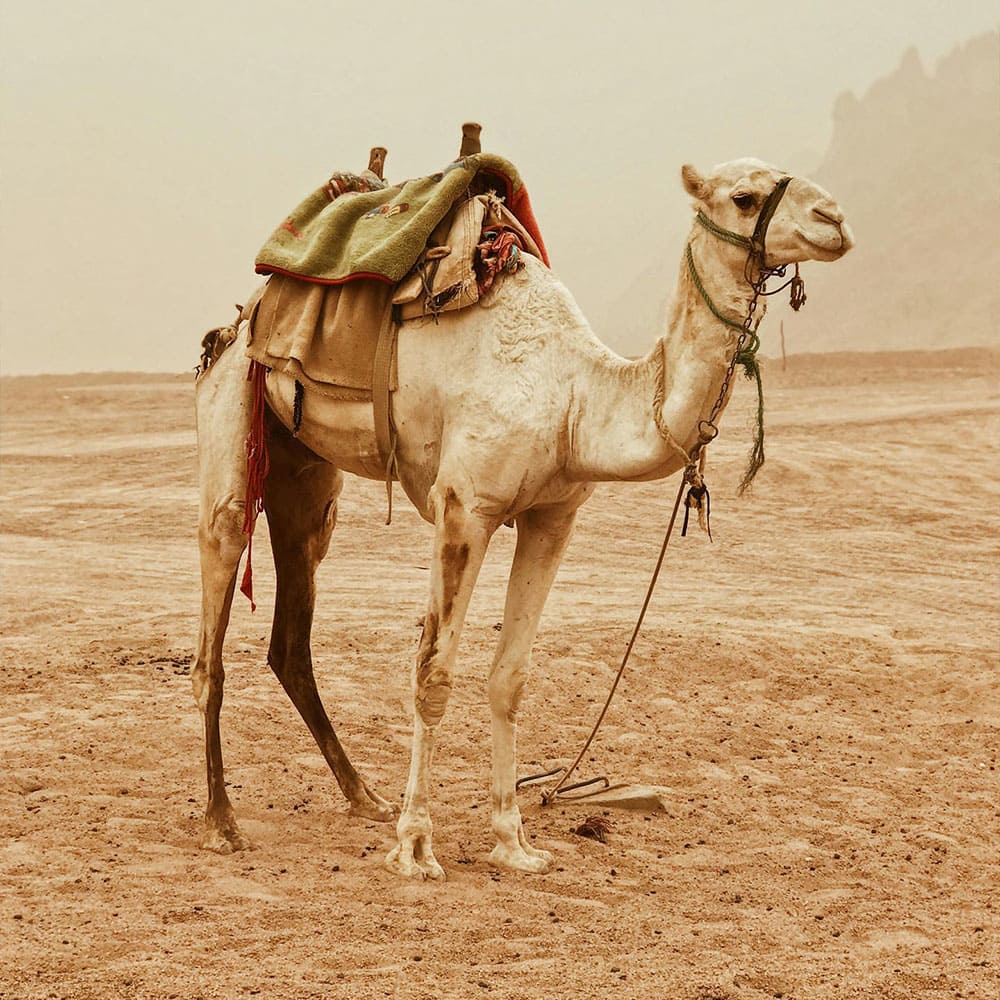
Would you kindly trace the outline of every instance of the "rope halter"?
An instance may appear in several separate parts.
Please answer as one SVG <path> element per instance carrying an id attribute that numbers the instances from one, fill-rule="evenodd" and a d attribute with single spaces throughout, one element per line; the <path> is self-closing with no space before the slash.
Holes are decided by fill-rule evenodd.
<path id="1" fill-rule="evenodd" d="M 755 379 L 758 396 L 755 436 L 748 466 L 739 488 L 740 494 L 748 487 L 764 461 L 763 391 L 760 370 L 756 355 L 760 342 L 757 333 L 761 317 L 753 321 L 759 298 L 775 293 L 766 291 L 766 280 L 775 275 L 784 276 L 786 266 L 768 267 L 766 263 L 766 235 L 779 203 L 792 179 L 785 176 L 780 178 L 765 200 L 758 215 L 753 233 L 749 237 L 718 225 L 699 208 L 695 218 L 700 225 L 719 239 L 747 250 L 744 275 L 753 292 L 745 318 L 741 321 L 728 316 L 713 302 L 696 268 L 690 242 L 686 248 L 687 267 L 693 283 L 711 313 L 721 322 L 739 334 L 719 395 L 708 418 L 699 422 L 699 438 L 690 455 L 686 475 L 690 476 L 704 449 L 718 434 L 717 418 L 725 405 L 734 371 L 737 365 L 742 365 L 748 379 Z M 804 287 L 797 265 L 794 277 L 775 292 L 790 284 L 793 309 L 798 309 L 805 300 Z"/>
<path id="2" fill-rule="evenodd" d="M 695 218 L 704 228 L 720 239 L 748 250 L 748 259 L 756 263 L 761 270 L 766 270 L 765 258 L 766 254 L 765 242 L 767 230 L 778 206 L 791 180 L 791 176 L 783 176 L 766 198 L 758 216 L 753 234 L 749 237 L 719 226 L 699 209 Z"/>

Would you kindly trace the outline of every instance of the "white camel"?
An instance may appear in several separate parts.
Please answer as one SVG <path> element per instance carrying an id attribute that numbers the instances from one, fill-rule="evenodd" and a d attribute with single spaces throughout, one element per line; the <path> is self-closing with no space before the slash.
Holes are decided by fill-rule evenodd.
<path id="1" fill-rule="evenodd" d="M 758 160 L 742 159 L 715 168 L 707 177 L 685 165 L 681 179 L 700 213 L 689 234 L 690 256 L 705 292 L 698 288 L 686 258 L 682 262 L 665 334 L 642 361 L 623 360 L 598 341 L 568 291 L 544 265 L 531 257 L 476 307 L 443 314 L 436 325 L 409 321 L 398 332 L 398 389 L 392 397 L 400 484 L 420 514 L 435 527 L 430 592 L 413 675 L 414 735 L 408 782 L 388 867 L 403 876 L 441 878 L 445 874 L 433 855 L 429 792 L 435 734 L 448 702 L 459 640 L 471 596 L 490 538 L 503 522 L 516 521 L 517 536 L 500 637 L 487 682 L 492 722 L 492 825 L 497 842 L 489 858 L 494 864 L 527 872 L 547 872 L 552 855 L 528 844 L 515 795 L 516 721 L 539 619 L 579 509 L 600 481 L 656 481 L 683 469 L 723 385 L 739 331 L 719 317 L 728 316 L 739 325 L 747 311 L 758 269 L 732 235 L 750 236 L 764 204 L 786 175 Z M 384 479 L 370 405 L 309 395 L 297 439 L 291 436 L 295 388 L 292 376 L 272 370 L 265 384 L 271 462 L 264 502 L 276 567 L 276 600 L 268 660 L 328 760 L 354 815 L 389 821 L 397 811 L 363 782 L 339 743 L 316 690 L 310 652 L 316 569 L 328 549 L 344 473 Z M 242 551 L 246 470 L 245 444 L 252 409 L 243 330 L 198 381 L 197 417 L 201 478 L 200 538 L 203 592 L 200 638 L 191 680 L 205 724 L 208 786 L 204 847 L 224 852 L 246 848 L 225 788 L 219 726 L 224 676 L 221 652 Z M 765 266 L 839 259 L 854 243 L 842 212 L 829 193 L 807 179 L 791 178 L 767 228 Z"/>

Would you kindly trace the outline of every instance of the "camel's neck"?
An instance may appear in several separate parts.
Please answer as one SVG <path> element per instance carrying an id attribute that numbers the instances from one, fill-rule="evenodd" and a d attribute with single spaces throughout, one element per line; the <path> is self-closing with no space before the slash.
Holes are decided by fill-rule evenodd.
<path id="1" fill-rule="evenodd" d="M 709 416 L 719 395 L 739 333 L 714 316 L 691 277 L 685 255 L 681 261 L 676 289 L 668 313 L 667 332 L 644 359 L 628 362 L 605 353 L 592 359 L 589 375 L 578 387 L 571 427 L 575 460 L 574 477 L 595 481 L 660 479 L 683 467 L 698 438 L 698 424 Z M 723 244 L 696 226 L 690 238 L 695 266 L 703 286 L 719 312 L 739 323 L 745 315 L 753 292 L 745 280 L 739 249 Z M 655 417 L 654 401 L 662 384 L 662 400 L 659 422 Z"/>

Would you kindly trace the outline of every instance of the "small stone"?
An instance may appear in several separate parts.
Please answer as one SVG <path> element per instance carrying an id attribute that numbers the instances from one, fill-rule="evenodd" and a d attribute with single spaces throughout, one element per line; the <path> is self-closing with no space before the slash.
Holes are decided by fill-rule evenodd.
<path id="1" fill-rule="evenodd" d="M 16 774 L 14 777 L 16 784 L 23 794 L 31 794 L 40 790 L 45 786 L 36 772 L 24 771 Z"/>

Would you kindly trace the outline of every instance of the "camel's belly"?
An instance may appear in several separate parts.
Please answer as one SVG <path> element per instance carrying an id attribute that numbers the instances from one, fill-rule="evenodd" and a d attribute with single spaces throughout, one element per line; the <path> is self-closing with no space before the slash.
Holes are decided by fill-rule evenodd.
<path id="1" fill-rule="evenodd" d="M 372 402 L 340 401 L 307 390 L 304 397 L 302 417 L 297 437 L 315 453 L 342 471 L 368 479 L 385 480 L 386 472 L 376 439 Z M 429 489 L 437 477 L 439 449 L 435 447 L 410 449 L 401 441 L 397 447 L 397 469 L 402 487 L 422 516 L 429 517 L 427 501 Z M 289 429 L 293 428 L 295 381 L 293 377 L 278 371 L 271 371 L 267 377 L 267 402 L 280 421 Z M 398 398 L 393 401 L 397 420 L 402 420 L 409 432 L 415 429 L 413 422 L 397 416 Z M 426 435 L 418 435 L 422 442 Z"/>

